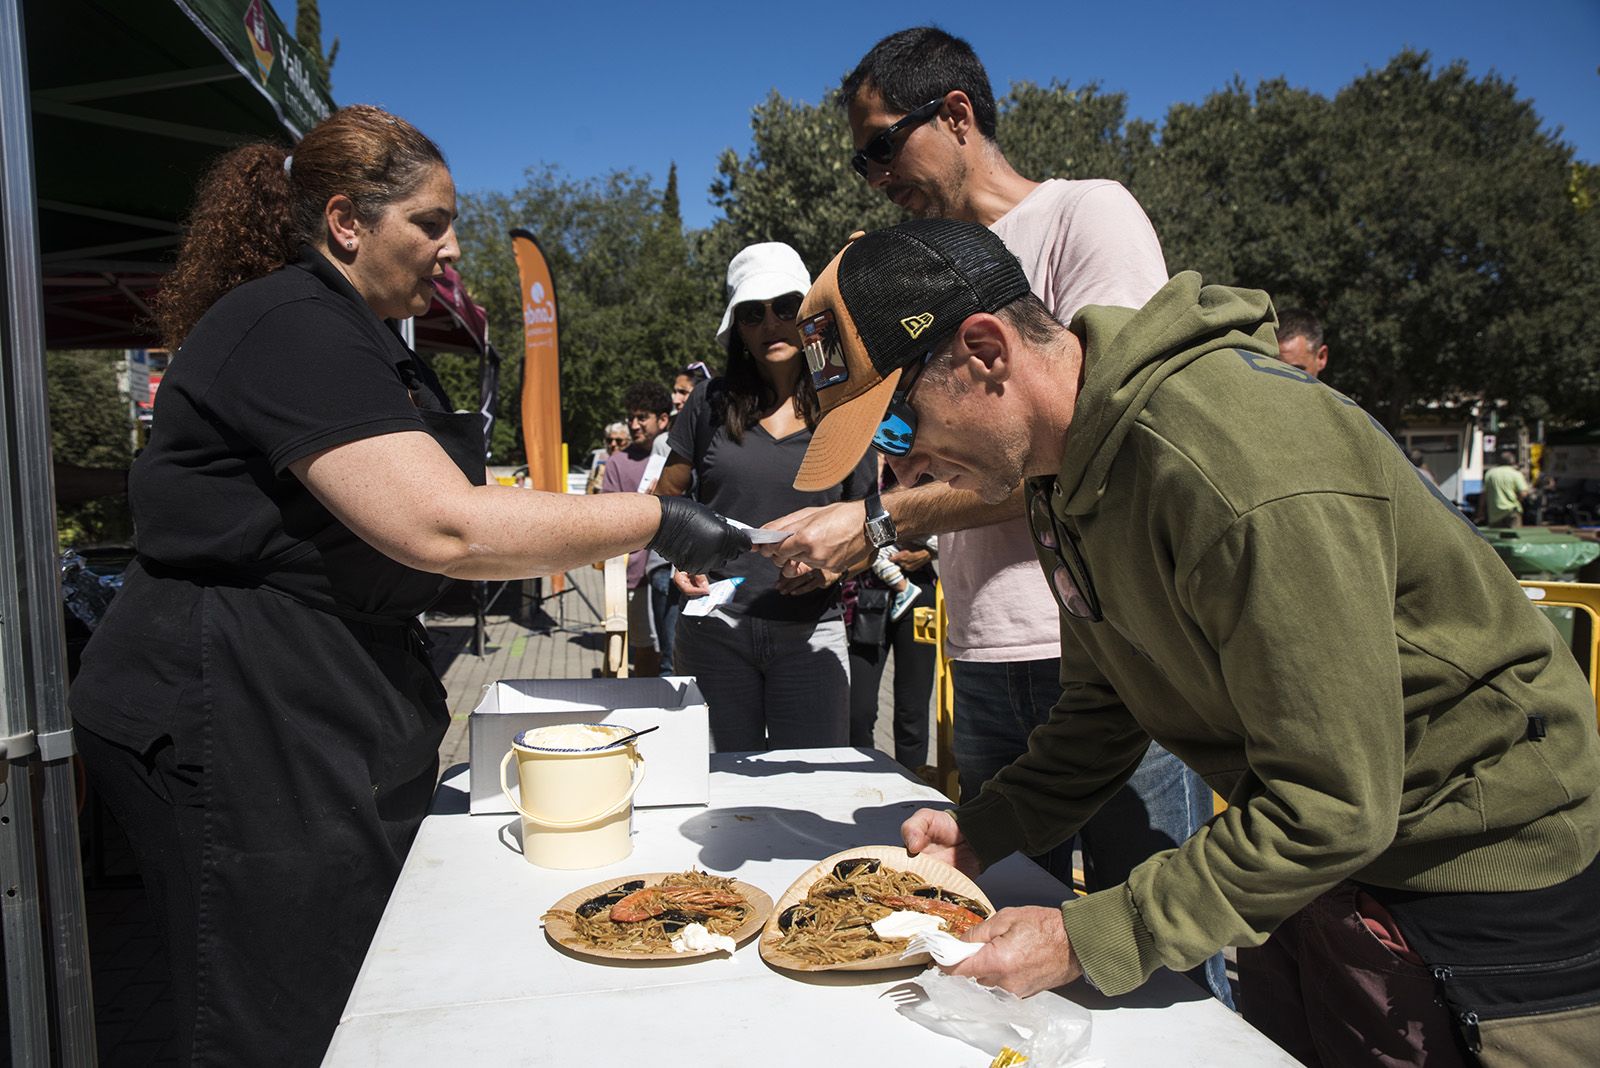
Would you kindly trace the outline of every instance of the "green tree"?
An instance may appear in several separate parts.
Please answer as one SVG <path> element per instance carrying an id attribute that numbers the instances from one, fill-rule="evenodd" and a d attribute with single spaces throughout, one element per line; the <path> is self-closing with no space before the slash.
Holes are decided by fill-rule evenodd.
<path id="1" fill-rule="evenodd" d="M 1097 83 L 1074 89 L 1057 81 L 1044 88 L 1027 81 L 1013 84 L 1010 92 L 998 102 L 997 140 L 1011 165 L 1021 174 L 1035 181 L 1050 178 L 1113 178 L 1130 185 L 1135 148 L 1149 139 L 1149 123 L 1126 124 L 1126 93 L 1102 93 Z"/>
<path id="2" fill-rule="evenodd" d="M 636 380 L 655 380 L 667 385 L 678 368 L 712 354 L 711 338 L 720 312 L 720 285 L 712 282 L 713 272 L 695 258 L 699 242 L 686 236 L 666 190 L 657 190 L 647 177 L 621 171 L 599 179 L 573 180 L 552 167 L 531 171 L 517 192 L 463 195 L 457 229 L 463 253 L 460 269 L 471 293 L 488 311 L 491 333 L 506 358 L 500 421 L 513 435 L 508 456 L 497 433 L 497 460 L 521 459 L 520 410 L 521 317 L 520 290 L 507 232 L 520 225 L 535 235 L 550 265 L 556 285 L 560 324 L 563 435 L 575 457 L 598 444 L 604 425 L 620 416 L 620 393 Z M 675 194 L 675 173 L 669 171 L 669 182 Z"/>
<path id="3" fill-rule="evenodd" d="M 1511 419 L 1580 418 L 1597 404 L 1596 360 L 1584 328 L 1599 297 L 1594 219 L 1575 205 L 1571 149 L 1543 131 L 1532 105 L 1494 75 L 1474 80 L 1460 62 L 1434 70 L 1425 54 L 1407 51 L 1348 85 L 1331 100 L 1277 80 L 1260 83 L 1253 95 L 1239 82 L 1195 105 L 1177 104 L 1168 113 L 1155 151 L 1132 151 L 1131 187 L 1152 216 L 1171 270 L 1198 269 L 1208 280 L 1263 288 L 1280 306 L 1308 306 L 1325 320 L 1333 356 L 1326 378 L 1392 427 L 1417 407 L 1433 402 L 1498 401 Z"/>
<path id="4" fill-rule="evenodd" d="M 55 462 L 101 468 L 127 468 L 132 461 L 131 432 L 127 400 L 118 392 L 118 375 L 125 354 L 120 350 L 77 350 L 46 352 L 47 391 L 52 453 Z M 58 534 L 63 545 L 87 545 L 130 540 L 132 529 L 125 498 L 106 498 L 57 509 Z"/>
<path id="5" fill-rule="evenodd" d="M 1511 418 L 1579 418 L 1594 411 L 1600 392 L 1590 324 L 1600 297 L 1600 220 L 1575 208 L 1568 191 L 1572 149 L 1544 130 L 1532 105 L 1495 74 L 1474 80 L 1460 61 L 1433 71 L 1425 53 L 1407 52 L 1344 88 L 1334 99 L 1332 138 L 1327 150 L 1328 185 L 1335 193 L 1324 294 L 1330 320 L 1337 322 L 1355 379 L 1346 381 L 1373 413 L 1392 424 L 1406 408 L 1429 400 L 1479 396 L 1503 401 Z"/>
<path id="6" fill-rule="evenodd" d="M 705 251 L 721 258 L 723 265 L 740 246 L 759 241 L 784 241 L 795 248 L 814 275 L 828 263 L 855 230 L 873 230 L 903 220 L 903 213 L 859 178 L 849 162 L 853 149 L 847 122 L 831 91 L 819 106 L 790 101 L 774 92 L 752 110 L 752 148 L 744 158 L 726 149 L 718 161 L 718 175 L 711 187 L 712 200 L 725 213 L 725 222 L 707 236 Z"/>
<path id="7" fill-rule="evenodd" d="M 319 0 L 298 0 L 297 7 L 295 36 L 297 42 L 314 58 L 325 85 L 331 90 L 331 74 L 340 46 L 339 38 L 335 37 L 329 50 L 325 55 L 322 50 Z"/>

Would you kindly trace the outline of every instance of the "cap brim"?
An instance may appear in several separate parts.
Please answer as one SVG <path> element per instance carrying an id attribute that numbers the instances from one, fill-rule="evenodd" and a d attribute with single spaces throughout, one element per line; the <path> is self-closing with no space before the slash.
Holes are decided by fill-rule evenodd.
<path id="1" fill-rule="evenodd" d="M 810 443 L 793 483 L 795 490 L 811 492 L 829 489 L 843 481 L 868 449 L 903 373 L 903 368 L 892 371 L 880 382 L 856 397 L 824 413 L 813 431 Z"/>

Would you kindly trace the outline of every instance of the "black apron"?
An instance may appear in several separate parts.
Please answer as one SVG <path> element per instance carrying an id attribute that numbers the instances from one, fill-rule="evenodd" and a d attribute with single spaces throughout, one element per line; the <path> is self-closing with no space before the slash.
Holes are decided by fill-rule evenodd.
<path id="1" fill-rule="evenodd" d="M 340 529 L 310 553 L 301 551 L 258 572 L 256 585 L 203 581 L 201 623 L 205 711 L 196 724 L 198 761 L 205 769 L 205 842 L 200 865 L 197 996 L 193 1057 L 195 1064 L 319 1064 L 436 784 L 438 749 L 449 721 L 444 689 L 430 661 L 428 639 L 417 618 L 450 581 L 400 566 Z M 484 483 L 481 423 L 477 415 L 422 412 L 432 434 L 476 484 Z M 328 596 L 329 588 L 365 587 L 384 610 L 355 609 Z"/>
<path id="2" fill-rule="evenodd" d="M 305 492 L 280 497 L 281 527 L 269 555 L 219 566 L 138 557 L 86 653 L 71 701 L 80 726 L 105 740 L 101 754 L 122 752 L 135 777 L 159 754 L 178 769 L 163 801 L 182 826 L 168 852 L 164 812 L 150 817 L 140 862 L 148 877 L 185 880 L 167 915 L 179 978 L 181 1031 L 193 1006 L 192 1060 L 210 1066 L 319 1064 L 435 786 L 438 748 L 449 721 L 445 698 L 418 615 L 432 605 L 451 580 L 403 566 L 363 541 Z M 301 265 L 363 310 L 363 327 L 412 398 L 421 423 L 472 482 L 486 481 L 480 415 L 453 412 L 436 378 L 325 261 L 310 251 Z M 202 481 L 193 505 L 206 507 Z"/>

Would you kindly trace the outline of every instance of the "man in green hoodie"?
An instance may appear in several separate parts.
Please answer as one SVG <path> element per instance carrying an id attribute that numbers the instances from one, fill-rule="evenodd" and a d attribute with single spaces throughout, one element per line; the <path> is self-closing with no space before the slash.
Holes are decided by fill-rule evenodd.
<path id="1" fill-rule="evenodd" d="M 1062 698 L 1023 756 L 952 813 L 921 810 L 903 828 L 907 846 L 972 872 L 1018 849 L 1037 854 L 1073 833 L 1127 778 L 1154 737 L 1203 776 L 1230 806 L 1179 848 L 1152 856 L 1121 885 L 1051 908 L 1005 909 L 967 937 L 988 945 L 953 971 L 1027 995 L 1083 976 L 1108 995 L 1135 989 L 1157 968 L 1188 969 L 1226 945 L 1270 945 L 1279 982 L 1243 998 L 1248 1016 L 1305 1063 L 1459 1063 L 1473 1049 L 1485 1065 L 1582 1063 L 1600 1040 L 1600 795 L 1600 746 L 1592 697 L 1577 665 L 1486 543 L 1418 474 L 1379 426 L 1346 398 L 1278 360 L 1271 304 L 1262 292 L 1202 286 L 1194 273 L 1177 275 L 1141 310 L 1088 307 L 1062 328 L 1030 293 L 1020 266 L 989 230 L 950 220 L 920 220 L 855 238 L 819 277 L 802 308 L 802 335 L 823 412 L 795 486 L 832 485 L 871 443 L 885 453 L 903 485 L 929 477 L 998 501 L 1025 478 L 1035 545 L 1062 612 Z"/>

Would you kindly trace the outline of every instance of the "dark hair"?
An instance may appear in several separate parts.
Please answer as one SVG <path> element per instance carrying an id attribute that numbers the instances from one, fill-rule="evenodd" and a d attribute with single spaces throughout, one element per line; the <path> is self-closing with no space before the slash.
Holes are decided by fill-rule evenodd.
<path id="1" fill-rule="evenodd" d="M 625 412 L 644 411 L 658 415 L 668 414 L 671 410 L 671 399 L 668 390 L 660 384 L 652 381 L 639 381 L 627 388 L 622 397 Z"/>
<path id="2" fill-rule="evenodd" d="M 1025 342 L 1041 346 L 1051 344 L 1065 327 L 1053 317 L 1041 299 L 1030 292 L 1001 308 L 995 314 L 1014 328 Z"/>
<path id="3" fill-rule="evenodd" d="M 1016 330 L 1021 339 L 1029 344 L 1042 347 L 1051 345 L 1066 328 L 1052 316 L 1041 299 L 1029 292 L 998 309 L 994 314 Z M 935 345 L 936 358 L 929 363 L 926 373 L 930 380 L 955 384 L 950 359 L 953 349 L 953 333 Z"/>
<path id="4" fill-rule="evenodd" d="M 1277 333 L 1280 342 L 1295 337 L 1304 337 L 1312 351 L 1320 348 L 1323 343 L 1323 327 L 1319 319 L 1310 311 L 1300 308 L 1290 308 L 1280 312 Z"/>
<path id="5" fill-rule="evenodd" d="M 677 373 L 676 377 L 690 377 L 695 384 L 708 380 L 713 376 L 708 366 L 702 361 L 697 361 L 688 365 Z"/>
<path id="6" fill-rule="evenodd" d="M 744 433 L 759 422 L 761 414 L 776 403 L 776 392 L 759 374 L 755 358 L 746 349 L 737 330 L 730 332 L 726 345 L 728 354 L 727 369 L 723 376 L 712 380 L 706 391 L 713 424 L 721 423 L 734 441 L 742 443 Z M 820 416 L 820 407 L 810 375 L 802 368 L 792 402 L 795 413 L 803 419 L 808 427 L 814 427 Z M 797 359 L 804 361 L 803 353 Z"/>
<path id="7" fill-rule="evenodd" d="M 890 34 L 874 45 L 842 83 L 839 99 L 840 106 L 848 109 L 862 88 L 876 88 L 887 110 L 905 113 L 954 90 L 962 90 L 970 100 L 978 130 L 988 140 L 996 139 L 996 104 L 988 76 L 969 43 L 934 27 L 917 27 Z"/>
<path id="8" fill-rule="evenodd" d="M 369 104 L 342 108 L 309 131 L 290 153 L 281 146 L 263 142 L 235 148 L 219 158 L 200 181 L 174 271 L 164 280 L 155 302 L 156 321 L 169 348 L 175 351 L 204 313 L 223 295 L 245 282 L 267 275 L 294 258 L 301 243 L 317 244 L 325 232 L 324 211 L 328 200 L 339 193 L 349 197 L 363 222 L 377 218 L 388 204 L 412 194 L 445 158 L 435 144 L 408 122 Z"/>

